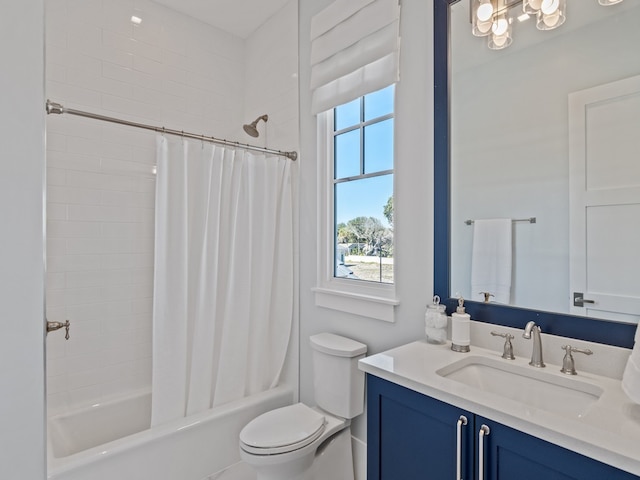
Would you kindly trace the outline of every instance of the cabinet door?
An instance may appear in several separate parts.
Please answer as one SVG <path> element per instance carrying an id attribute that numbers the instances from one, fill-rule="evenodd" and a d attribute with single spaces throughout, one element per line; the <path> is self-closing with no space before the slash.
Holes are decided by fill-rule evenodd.
<path id="1" fill-rule="evenodd" d="M 476 442 L 478 442 L 477 432 L 483 424 L 490 428 L 490 433 L 484 439 L 484 448 L 485 480 L 509 480 L 513 479 L 524 480 L 637 480 L 637 477 L 574 452 L 484 418 L 478 416 L 475 421 L 476 433 Z"/>
<path id="2" fill-rule="evenodd" d="M 460 426 L 461 434 L 461 478 L 471 479 L 473 475 L 473 415 L 452 406 L 368 374 L 367 392 L 368 424 L 368 480 L 456 480 L 457 444 L 457 422 L 462 415 L 466 418 L 468 424 Z"/>

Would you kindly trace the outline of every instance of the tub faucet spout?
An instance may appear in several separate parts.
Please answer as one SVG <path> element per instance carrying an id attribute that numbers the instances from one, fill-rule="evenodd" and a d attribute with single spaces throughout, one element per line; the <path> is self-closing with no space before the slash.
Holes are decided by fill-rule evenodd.
<path id="1" fill-rule="evenodd" d="M 534 323 L 534 321 L 530 321 L 526 324 L 523 335 L 523 338 L 528 339 L 532 338 L 533 342 L 532 356 L 529 364 L 535 367 L 541 368 L 545 367 L 543 360 L 542 347 L 541 342 L 541 338 L 540 334 L 541 330 L 539 326 Z"/>

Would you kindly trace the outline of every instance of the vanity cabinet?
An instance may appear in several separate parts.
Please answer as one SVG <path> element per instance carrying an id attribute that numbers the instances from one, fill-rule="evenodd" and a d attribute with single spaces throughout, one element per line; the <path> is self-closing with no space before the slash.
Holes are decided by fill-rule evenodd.
<path id="1" fill-rule="evenodd" d="M 368 430 L 367 461 L 367 480 L 541 480 L 639 480 L 636 476 L 524 433 L 367 373 L 367 426 Z"/>

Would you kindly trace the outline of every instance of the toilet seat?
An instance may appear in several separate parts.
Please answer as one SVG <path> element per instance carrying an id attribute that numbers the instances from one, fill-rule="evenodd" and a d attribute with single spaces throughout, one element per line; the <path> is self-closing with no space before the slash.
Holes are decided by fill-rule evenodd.
<path id="1" fill-rule="evenodd" d="M 321 436 L 325 429 L 326 422 L 325 416 L 313 409 L 301 403 L 273 410 L 259 416 L 247 424 L 240 433 L 241 448 L 246 452 L 257 455 L 274 455 L 293 451 L 307 446 Z"/>

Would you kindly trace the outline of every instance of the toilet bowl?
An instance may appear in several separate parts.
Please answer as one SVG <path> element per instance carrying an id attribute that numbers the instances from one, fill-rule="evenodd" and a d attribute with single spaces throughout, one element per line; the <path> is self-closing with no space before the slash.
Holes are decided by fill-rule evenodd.
<path id="1" fill-rule="evenodd" d="M 354 480 L 350 425 L 351 419 L 362 413 L 364 402 L 364 374 L 357 369 L 357 360 L 364 357 L 366 346 L 358 342 L 332 334 L 318 334 L 310 338 L 313 351 L 314 390 L 318 406 L 312 407 L 299 403 L 267 412 L 248 423 L 240 433 L 240 457 L 257 472 L 257 480 Z"/>

